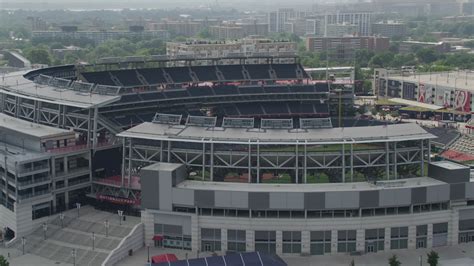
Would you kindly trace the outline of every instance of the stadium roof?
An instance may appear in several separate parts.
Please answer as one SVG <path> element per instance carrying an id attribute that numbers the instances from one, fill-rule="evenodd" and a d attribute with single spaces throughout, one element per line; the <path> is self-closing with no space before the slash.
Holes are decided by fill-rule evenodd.
<path id="1" fill-rule="evenodd" d="M 21 71 L 19 72 L 13 72 L 2 76 L 0 83 L 0 91 L 10 95 L 17 96 L 34 100 L 39 99 L 44 102 L 82 108 L 86 108 L 99 107 L 119 100 L 120 96 L 103 95 L 84 92 L 80 92 L 68 89 L 63 89 L 46 85 L 41 85 L 25 78 L 23 75 L 29 71 Z"/>
<path id="2" fill-rule="evenodd" d="M 276 255 L 265 254 L 258 252 L 250 252 L 246 253 L 242 253 L 230 254 L 223 256 L 216 256 L 184 260 L 165 262 L 153 265 L 160 266 L 202 266 L 200 265 L 209 266 L 274 266 L 286 266 L 287 264 L 280 258 Z"/>
<path id="3" fill-rule="evenodd" d="M 72 131 L 43 125 L 16 118 L 2 113 L 0 113 L 0 133 L 4 129 L 13 131 L 30 136 L 38 138 L 47 138 L 71 134 L 75 133 Z"/>
<path id="4" fill-rule="evenodd" d="M 439 87 L 454 88 L 474 92 L 474 71 L 457 71 L 455 72 L 448 72 L 426 73 L 416 73 L 415 75 L 399 76 L 401 75 L 392 76 L 388 76 L 387 79 L 396 80 L 407 82 L 428 84 L 438 88 Z"/>
<path id="5" fill-rule="evenodd" d="M 432 104 L 424 103 L 410 100 L 399 98 L 392 98 L 388 100 L 390 101 L 399 104 L 407 105 L 412 106 L 418 107 L 431 110 L 438 110 L 443 109 L 443 107 Z"/>
<path id="6" fill-rule="evenodd" d="M 402 188 L 421 187 L 441 185 L 447 183 L 428 177 L 417 177 L 398 180 L 379 181 L 375 184 L 367 182 L 334 183 L 305 184 L 303 187 L 299 184 L 269 184 L 261 183 L 257 184 L 253 183 L 216 182 L 204 181 L 186 180 L 178 184 L 176 187 L 181 188 L 197 190 L 226 191 L 264 192 L 316 192 L 339 191 L 353 191 L 376 190 L 394 188 Z M 350 177 L 346 177 L 346 179 L 350 179 Z"/>
<path id="7" fill-rule="evenodd" d="M 422 128 L 414 123 L 392 124 L 380 126 L 362 127 L 333 128 L 315 129 L 262 129 L 254 128 L 250 129 L 242 128 L 202 127 L 193 126 L 173 125 L 144 122 L 117 135 L 123 137 L 138 138 L 156 140 L 170 140 L 186 142 L 199 142 L 232 143 L 247 144 L 251 143 L 272 144 L 330 144 L 359 143 L 386 142 L 437 138 L 433 135 L 428 133 Z"/>

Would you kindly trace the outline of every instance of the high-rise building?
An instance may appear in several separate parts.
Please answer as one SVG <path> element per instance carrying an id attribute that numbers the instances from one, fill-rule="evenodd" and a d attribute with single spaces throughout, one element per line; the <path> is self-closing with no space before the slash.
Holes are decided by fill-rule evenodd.
<path id="1" fill-rule="evenodd" d="M 408 31 L 407 25 L 406 24 L 402 22 L 392 21 L 383 21 L 385 22 L 381 22 L 372 24 L 372 30 L 373 34 L 374 34 L 386 37 L 402 37 L 406 35 Z"/>
<path id="2" fill-rule="evenodd" d="M 327 34 L 328 25 L 335 24 L 350 24 L 357 25 L 358 28 L 357 35 L 362 36 L 370 36 L 372 33 L 372 12 L 335 12 L 333 13 L 327 13 L 322 15 L 325 27 L 325 36 L 329 37 Z"/>
<path id="3" fill-rule="evenodd" d="M 296 17 L 297 12 L 295 12 L 295 10 L 291 8 L 282 8 L 277 11 L 268 12 L 268 16 L 269 32 L 271 33 L 280 32 L 284 32 L 285 30 L 285 23 L 289 20 Z"/>
<path id="4" fill-rule="evenodd" d="M 225 57 L 238 54 L 250 56 L 256 54 L 270 54 L 277 55 L 281 53 L 296 53 L 297 49 L 297 45 L 295 42 L 285 41 L 275 41 L 258 37 L 258 36 L 251 38 L 246 38 L 236 41 L 197 41 L 181 43 L 173 42 L 167 42 L 167 55 L 172 56 L 188 55 L 188 56 L 196 58 L 212 58 Z M 229 59 L 227 63 L 238 63 L 238 59 Z"/>
<path id="5" fill-rule="evenodd" d="M 339 37 L 335 38 L 327 37 L 308 37 L 306 40 L 306 46 L 307 50 L 317 52 L 328 52 L 330 59 L 337 60 L 346 60 L 353 59 L 357 50 L 367 50 L 377 52 L 388 50 L 390 45 L 390 41 L 389 38 L 383 37 Z"/>

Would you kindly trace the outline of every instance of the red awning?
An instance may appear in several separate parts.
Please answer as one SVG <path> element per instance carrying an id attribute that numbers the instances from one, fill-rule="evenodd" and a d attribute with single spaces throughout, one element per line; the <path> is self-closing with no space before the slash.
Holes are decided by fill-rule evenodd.
<path id="1" fill-rule="evenodd" d="M 163 236 L 159 235 L 155 235 L 152 239 L 154 241 L 159 241 L 163 240 Z"/>
<path id="2" fill-rule="evenodd" d="M 154 256 L 152 258 L 152 263 L 170 262 L 176 261 L 179 259 L 173 254 L 164 254 L 160 255 Z"/>

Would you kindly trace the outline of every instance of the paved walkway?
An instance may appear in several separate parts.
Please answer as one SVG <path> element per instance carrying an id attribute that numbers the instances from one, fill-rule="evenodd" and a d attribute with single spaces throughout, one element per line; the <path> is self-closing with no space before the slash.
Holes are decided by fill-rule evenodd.
<path id="1" fill-rule="evenodd" d="M 421 249 L 417 250 L 394 250 L 358 256 L 353 256 L 342 254 L 319 256 L 310 256 L 306 257 L 298 256 L 281 256 L 290 266 L 345 266 L 350 265 L 351 260 L 354 259 L 355 265 L 373 266 L 388 265 L 388 258 L 395 254 L 398 256 L 403 266 L 420 266 L 420 256 L 422 256 L 422 265 L 427 266 L 426 255 L 431 249 Z M 474 243 L 469 244 L 465 244 L 453 247 L 447 247 L 433 248 L 440 254 L 440 266 L 474 266 Z M 126 258 L 119 263 L 118 266 L 143 266 L 147 265 L 147 249 L 143 248 L 133 254 L 135 255 Z M 185 259 L 187 254 L 188 258 L 195 258 L 197 254 L 186 251 L 170 249 L 163 249 L 152 247 L 150 250 L 150 256 L 168 253 L 176 254 L 179 259 Z M 210 254 L 200 254 L 200 257 L 205 256 L 210 256 Z"/>

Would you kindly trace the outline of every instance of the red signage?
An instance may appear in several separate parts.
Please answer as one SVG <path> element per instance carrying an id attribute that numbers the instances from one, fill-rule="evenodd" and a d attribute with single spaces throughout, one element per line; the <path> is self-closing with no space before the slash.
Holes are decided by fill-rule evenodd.
<path id="1" fill-rule="evenodd" d="M 126 198 L 118 197 L 107 195 L 97 194 L 96 198 L 99 200 L 107 201 L 112 203 L 126 205 L 140 205 L 140 200 Z"/>

